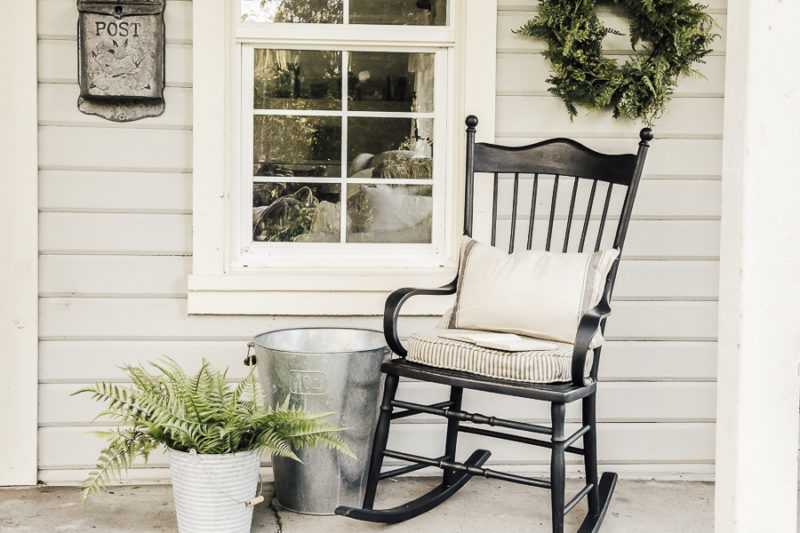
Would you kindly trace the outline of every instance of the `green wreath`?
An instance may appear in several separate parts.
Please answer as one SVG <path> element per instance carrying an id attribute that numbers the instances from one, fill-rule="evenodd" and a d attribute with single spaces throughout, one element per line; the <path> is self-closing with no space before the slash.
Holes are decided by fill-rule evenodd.
<path id="1" fill-rule="evenodd" d="M 514 33 L 545 39 L 548 48 L 542 53 L 552 64 L 552 75 L 548 78 L 549 92 L 563 99 L 571 119 L 577 115 L 576 105 L 583 105 L 592 109 L 613 108 L 613 116 L 640 119 L 649 126 L 662 115 L 681 75 L 701 74 L 692 66 L 711 52 L 709 46 L 716 36 L 713 19 L 705 12 L 706 6 L 686 0 L 540 0 L 539 14 Z M 630 38 L 633 55 L 622 65 L 602 54 L 602 42 L 605 35 L 622 33 L 602 25 L 595 11 L 596 4 L 617 5 L 624 9 L 631 19 Z"/>

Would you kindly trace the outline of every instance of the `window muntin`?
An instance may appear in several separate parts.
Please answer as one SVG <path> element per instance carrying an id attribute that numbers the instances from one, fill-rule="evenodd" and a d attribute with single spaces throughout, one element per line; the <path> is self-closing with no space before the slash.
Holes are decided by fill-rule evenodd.
<path id="1" fill-rule="evenodd" d="M 252 105 L 243 122 L 250 125 L 249 161 L 252 172 L 252 220 L 248 232 L 251 246 L 267 246 L 282 243 L 298 247 L 337 242 L 342 248 L 362 244 L 410 244 L 430 246 L 441 238 L 434 227 L 435 203 L 443 193 L 433 186 L 444 162 L 434 154 L 444 149 L 435 132 L 438 121 L 444 122 L 444 112 L 435 113 L 436 56 L 446 54 L 445 50 L 366 49 L 361 47 L 320 50 L 247 46 L 245 55 L 253 58 L 244 61 L 243 75 L 251 75 L 252 92 L 243 95 L 245 107 Z"/>

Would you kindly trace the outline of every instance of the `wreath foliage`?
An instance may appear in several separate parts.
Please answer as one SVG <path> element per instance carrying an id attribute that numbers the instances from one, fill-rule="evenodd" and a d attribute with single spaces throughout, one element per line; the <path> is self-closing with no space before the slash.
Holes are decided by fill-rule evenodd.
<path id="1" fill-rule="evenodd" d="M 702 75 L 692 66 L 711 52 L 710 45 L 716 37 L 713 19 L 706 11 L 706 6 L 686 0 L 540 0 L 539 14 L 514 33 L 545 39 L 548 48 L 542 54 L 551 62 L 552 74 L 548 79 L 549 91 L 563 100 L 572 119 L 577 115 L 576 105 L 583 105 L 593 109 L 612 108 L 615 119 L 621 116 L 641 120 L 649 126 L 662 115 L 680 75 Z M 623 35 L 618 31 L 602 25 L 594 8 L 599 4 L 618 6 L 631 18 L 630 41 L 633 53 L 622 65 L 602 54 L 602 41 L 608 34 Z"/>

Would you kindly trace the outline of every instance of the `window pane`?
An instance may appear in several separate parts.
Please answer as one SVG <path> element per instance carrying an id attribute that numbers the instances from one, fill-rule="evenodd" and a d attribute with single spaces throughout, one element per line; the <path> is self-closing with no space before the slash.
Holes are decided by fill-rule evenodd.
<path id="1" fill-rule="evenodd" d="M 253 183 L 253 240 L 273 242 L 340 242 L 340 184 L 268 183 Z"/>
<path id="2" fill-rule="evenodd" d="M 272 22 L 295 23 L 343 23 L 343 5 L 342 0 L 241 0 L 241 6 L 242 22 Z"/>
<path id="3" fill-rule="evenodd" d="M 376 243 L 430 243 L 432 223 L 432 186 L 426 186 L 349 184 L 347 194 L 347 242 Z"/>
<path id="4" fill-rule="evenodd" d="M 331 51 L 313 51 L 257 49 L 254 56 L 254 108 L 259 109 L 296 109 L 337 110 L 341 108 L 341 52 Z"/>
<path id="5" fill-rule="evenodd" d="M 432 141 L 433 119 L 393 118 L 358 118 L 348 118 L 348 165 L 350 177 L 362 178 L 405 179 L 432 179 Z"/>
<path id="6" fill-rule="evenodd" d="M 260 115 L 254 117 L 254 127 L 253 136 L 254 176 L 286 176 L 341 177 L 341 119 L 337 117 L 297 116 L 266 116 Z"/>
<path id="7" fill-rule="evenodd" d="M 447 25 L 447 0 L 351 0 L 349 22 L 353 24 L 379 24 L 402 25 L 442 26 Z"/>
<path id="8" fill-rule="evenodd" d="M 349 57 L 349 69 L 352 74 L 349 80 L 351 86 L 348 90 L 349 108 L 356 111 L 433 112 L 434 54 L 424 53 L 350 52 Z"/>

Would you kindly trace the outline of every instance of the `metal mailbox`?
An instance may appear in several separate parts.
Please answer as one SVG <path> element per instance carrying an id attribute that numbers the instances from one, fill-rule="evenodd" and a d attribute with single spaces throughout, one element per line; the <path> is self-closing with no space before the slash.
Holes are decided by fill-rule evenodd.
<path id="1" fill-rule="evenodd" d="M 164 109 L 163 95 L 165 80 L 165 33 L 164 14 L 165 0 L 78 0 L 78 74 L 80 89 L 78 107 L 84 113 L 98 115 L 110 120 L 124 122 L 161 114 Z"/>

